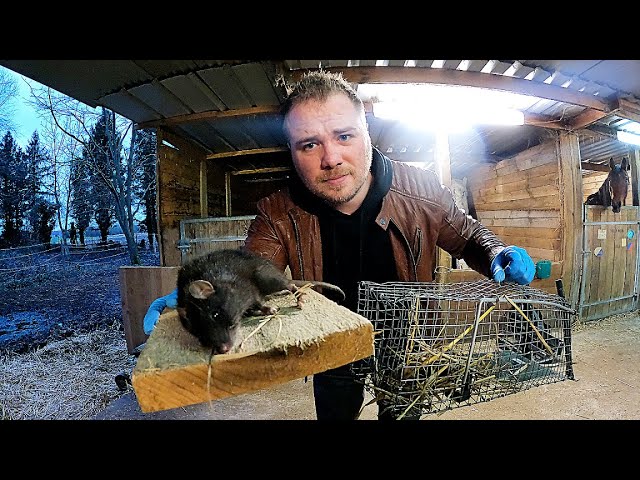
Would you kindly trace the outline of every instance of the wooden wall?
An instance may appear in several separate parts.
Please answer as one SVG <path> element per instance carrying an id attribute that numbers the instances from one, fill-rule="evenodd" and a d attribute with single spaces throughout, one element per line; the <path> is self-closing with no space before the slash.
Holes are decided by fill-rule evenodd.
<path id="1" fill-rule="evenodd" d="M 157 298 L 171 293 L 176 287 L 178 269 L 174 267 L 140 266 L 124 266 L 119 269 L 120 292 L 123 317 L 123 323 L 128 353 L 133 354 L 136 347 L 145 342 L 148 338 L 143 329 L 143 319 L 151 303 Z"/>
<path id="2" fill-rule="evenodd" d="M 157 169 L 157 197 L 159 230 L 161 246 L 161 266 L 179 266 L 180 254 L 177 245 L 179 238 L 179 219 L 186 217 L 196 217 L 200 215 L 200 165 L 205 156 L 205 151 L 182 139 L 159 128 L 157 135 L 157 150 L 158 154 Z M 164 139 L 176 148 L 164 144 Z"/>
<path id="3" fill-rule="evenodd" d="M 517 245 L 526 249 L 534 261 L 545 260 L 552 260 L 552 270 L 550 279 L 534 279 L 533 286 L 556 294 L 555 279 L 562 277 L 563 252 L 562 248 L 563 234 L 561 222 L 562 213 L 560 199 L 558 142 L 555 139 L 529 149 L 516 156 L 493 165 L 485 165 L 478 167 L 468 179 L 468 194 L 472 199 L 478 220 L 495 233 L 508 245 Z"/>

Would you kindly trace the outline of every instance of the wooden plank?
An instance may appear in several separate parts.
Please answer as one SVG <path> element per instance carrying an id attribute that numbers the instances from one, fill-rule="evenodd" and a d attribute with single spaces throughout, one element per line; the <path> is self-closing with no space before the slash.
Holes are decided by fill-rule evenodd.
<path id="1" fill-rule="evenodd" d="M 435 156 L 436 164 L 436 171 L 442 184 L 450 188 L 452 187 L 450 150 L 448 134 L 444 132 L 436 132 Z M 452 263 L 452 258 L 450 254 L 444 250 L 438 247 L 436 260 L 437 264 L 435 279 L 437 283 L 446 283 L 448 273 L 451 269 Z"/>
<path id="2" fill-rule="evenodd" d="M 181 326 L 177 312 L 173 311 L 162 315 L 139 357 L 132 375 L 132 383 L 142 411 L 146 413 L 210 401 L 270 387 L 340 366 L 373 355 L 373 326 L 367 319 L 331 301 L 319 293 L 310 290 L 305 293 L 304 303 L 299 309 L 292 294 L 272 298 L 269 303 L 280 307 L 280 313 L 271 317 L 252 317 L 244 320 L 239 336 L 241 341 L 229 353 L 213 356 L 209 365 L 210 350 L 201 347 L 197 340 Z"/>
<path id="3" fill-rule="evenodd" d="M 573 133 L 562 133 L 559 137 L 558 157 L 559 159 L 558 174 L 559 194 L 560 232 L 561 245 L 557 250 L 563 262 L 563 270 L 560 276 L 564 285 L 565 295 L 571 306 L 577 310 L 579 305 L 583 257 L 582 253 L 583 235 L 582 204 L 580 190 L 582 180 L 579 165 L 580 156 L 579 137 Z"/>
<path id="4" fill-rule="evenodd" d="M 514 227 L 526 228 L 534 232 L 538 229 L 540 225 L 544 225 L 548 229 L 560 229 L 560 222 L 559 218 L 544 218 L 542 221 L 541 218 L 529 218 L 505 218 L 485 219 L 482 223 L 487 227 L 491 226 Z"/>
<path id="5" fill-rule="evenodd" d="M 200 216 L 204 219 L 208 214 L 208 197 L 207 193 L 208 189 L 207 184 L 207 163 L 205 159 L 202 159 L 200 163 L 200 177 L 199 182 L 200 204 Z"/>
<path id="6" fill-rule="evenodd" d="M 541 177 L 545 177 L 550 174 L 557 175 L 558 169 L 557 164 L 549 163 L 529 170 L 522 171 L 515 169 L 511 173 L 504 174 L 504 169 L 499 177 L 494 167 L 493 170 L 478 168 L 474 171 L 474 175 L 469 178 L 469 182 L 474 185 L 474 188 L 493 188 L 502 185 L 506 185 L 524 180 L 532 182 Z"/>
<path id="7" fill-rule="evenodd" d="M 123 323 L 128 353 L 133 354 L 135 348 L 144 343 L 148 338 L 143 329 L 143 319 L 151 303 L 157 298 L 168 294 L 176 288 L 178 267 L 142 266 L 124 266 L 119 269 L 120 290 L 123 318 Z"/>
<path id="8" fill-rule="evenodd" d="M 530 247 L 554 252 L 560 250 L 561 243 L 561 239 L 552 239 L 532 237 L 524 237 L 508 235 L 503 235 L 499 237 L 506 243 L 512 245 L 517 245 L 522 246 L 527 249 Z M 536 235 L 533 231 L 532 235 Z"/>
<path id="9" fill-rule="evenodd" d="M 626 248 L 627 244 L 626 230 L 627 230 L 625 225 L 615 225 L 614 256 L 611 283 L 611 294 L 610 298 L 619 297 L 623 296 L 624 290 L 624 284 L 626 272 L 626 266 L 627 252 Z M 626 213 L 621 211 L 620 214 L 623 218 L 626 217 Z"/>
<path id="10" fill-rule="evenodd" d="M 611 281 L 614 265 L 614 251 L 615 229 L 613 225 L 601 225 L 600 229 L 606 231 L 606 239 L 600 239 L 600 245 L 604 248 L 604 253 L 600 259 L 600 273 L 598 281 L 598 301 L 610 300 L 611 296 Z M 596 311 L 597 318 L 600 318 L 607 315 L 610 307 L 606 302 L 597 306 Z M 610 209 L 604 209 L 601 216 L 602 221 L 612 222 L 616 220 L 617 218 Z"/>
<path id="11" fill-rule="evenodd" d="M 623 290 L 623 295 L 630 295 L 634 292 L 636 271 L 637 248 L 638 234 L 639 233 L 637 224 L 633 225 L 626 225 L 624 231 L 625 236 L 627 239 L 627 247 L 625 250 L 625 276 Z M 622 207 L 621 212 L 626 212 L 626 220 L 637 221 L 638 215 L 638 207 Z M 630 240 L 627 235 L 629 231 L 632 232 L 632 237 Z"/>
<path id="12" fill-rule="evenodd" d="M 505 193 L 535 187 L 554 184 L 557 185 L 557 168 L 553 169 L 550 165 L 545 165 L 544 170 L 540 169 L 531 170 L 523 172 L 518 172 L 502 177 L 486 177 L 485 181 L 476 185 L 478 191 L 478 195 L 488 195 L 496 193 Z"/>
<path id="13" fill-rule="evenodd" d="M 527 199 L 526 204 L 529 209 L 536 210 L 558 210 L 559 206 L 559 200 L 557 192 L 556 194 L 534 198 Z M 523 205 L 523 199 L 519 199 L 517 200 L 510 200 L 498 202 L 489 202 L 480 204 L 476 204 L 476 211 L 508 209 L 513 210 Z"/>
<path id="14" fill-rule="evenodd" d="M 552 141 L 543 143 L 525 150 L 512 158 L 496 164 L 496 172 L 498 176 L 503 176 L 516 171 L 524 171 L 541 167 L 548 164 L 553 164 L 557 169 L 557 161 L 556 142 Z"/>
<path id="15" fill-rule="evenodd" d="M 551 196 L 555 195 L 557 201 L 558 189 L 559 191 L 557 183 L 553 185 L 545 185 L 537 187 L 518 189 L 504 193 L 486 193 L 479 195 L 483 202 L 490 203 L 497 203 L 501 202 L 527 199 L 534 199 L 540 197 Z M 528 205 L 528 200 L 525 204 Z"/>
<path id="16" fill-rule="evenodd" d="M 537 228 L 533 231 L 531 228 L 515 227 L 505 227 L 498 226 L 490 228 L 493 232 L 502 237 L 508 235 L 516 237 L 523 237 L 525 238 L 529 236 L 533 233 L 539 238 L 555 239 L 559 238 L 558 229 Z"/>
<path id="17" fill-rule="evenodd" d="M 600 246 L 597 236 L 598 225 L 587 225 L 585 229 L 585 234 L 587 237 L 586 250 L 589 252 L 584 254 L 588 256 L 587 265 L 583 274 L 586 276 L 584 298 L 584 304 L 589 304 L 597 300 L 597 288 L 601 259 L 594 254 L 596 247 Z M 596 222 L 600 221 L 602 209 L 588 207 L 586 210 L 586 219 L 591 222 Z M 592 305 L 583 309 L 582 317 L 586 320 L 591 319 L 595 309 Z"/>
<path id="18" fill-rule="evenodd" d="M 537 219 L 541 221 L 557 221 L 560 217 L 559 211 L 546 211 L 524 210 L 498 210 L 492 211 L 488 210 L 483 212 L 483 218 L 490 217 L 496 219 L 526 218 Z"/>

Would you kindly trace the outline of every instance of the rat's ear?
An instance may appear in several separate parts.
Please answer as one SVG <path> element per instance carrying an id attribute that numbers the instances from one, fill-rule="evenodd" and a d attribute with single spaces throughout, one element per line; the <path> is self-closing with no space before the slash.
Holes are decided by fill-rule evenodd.
<path id="1" fill-rule="evenodd" d="M 215 290 L 213 286 L 210 282 L 203 280 L 197 280 L 189 283 L 189 292 L 194 298 L 204 300 L 208 298 Z"/>

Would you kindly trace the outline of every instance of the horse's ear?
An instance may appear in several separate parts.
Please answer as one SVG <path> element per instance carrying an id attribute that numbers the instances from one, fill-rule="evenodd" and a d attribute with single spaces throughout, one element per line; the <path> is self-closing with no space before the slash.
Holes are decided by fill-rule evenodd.
<path id="1" fill-rule="evenodd" d="M 609 161 L 609 163 L 610 169 L 614 169 L 615 165 L 615 163 L 613 157 L 611 157 Z"/>
<path id="2" fill-rule="evenodd" d="M 626 157 L 622 158 L 621 167 L 624 171 L 628 170 L 629 164 L 629 159 Z"/>

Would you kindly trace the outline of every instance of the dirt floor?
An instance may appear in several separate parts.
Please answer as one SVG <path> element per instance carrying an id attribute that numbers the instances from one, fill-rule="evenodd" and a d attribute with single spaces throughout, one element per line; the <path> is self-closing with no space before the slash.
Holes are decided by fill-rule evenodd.
<path id="1" fill-rule="evenodd" d="M 575 380 L 568 380 L 536 387 L 500 398 L 423 416 L 424 420 L 640 420 L 640 318 L 640 314 L 635 312 L 575 326 L 572 337 Z M 157 412 L 141 413 L 133 390 L 113 402 L 102 412 L 93 418 L 104 420 L 113 419 L 164 420 L 173 419 L 190 420 L 213 419 L 238 420 L 315 420 L 311 380 L 298 379 L 276 387 L 217 401 Z M 361 420 L 376 420 L 377 407 L 369 404 L 362 412 Z"/>

